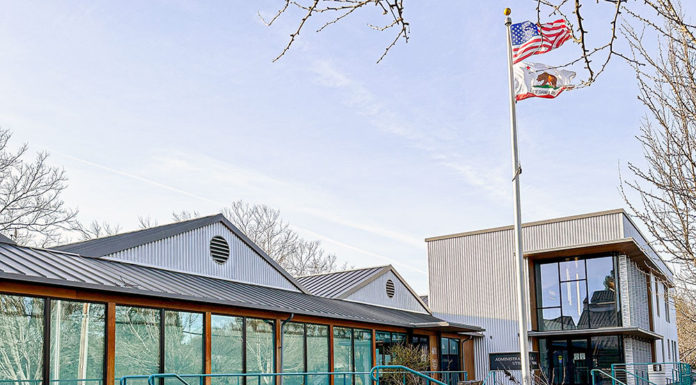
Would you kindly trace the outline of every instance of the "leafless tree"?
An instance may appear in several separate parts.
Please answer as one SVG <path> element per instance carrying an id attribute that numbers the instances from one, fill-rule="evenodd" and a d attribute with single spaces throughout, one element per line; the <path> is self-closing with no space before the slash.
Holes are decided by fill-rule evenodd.
<path id="1" fill-rule="evenodd" d="M 114 235 L 115 235 L 121 232 L 121 226 L 117 224 L 111 224 L 107 222 L 100 222 L 95 220 L 87 224 L 78 224 L 77 231 L 83 240 L 87 240 Z"/>
<path id="2" fill-rule="evenodd" d="M 679 361 L 688 363 L 693 366 L 696 365 L 696 301 L 691 291 L 677 290 L 673 295 L 676 312 L 676 317 L 679 345 Z"/>
<path id="3" fill-rule="evenodd" d="M 294 276 L 299 276 L 334 271 L 338 269 L 336 256 L 328 253 L 323 250 L 319 241 L 308 241 L 299 236 L 281 216 L 280 211 L 261 204 L 251 204 L 241 201 L 236 201 L 222 210 L 223 215 L 284 268 Z M 173 214 L 173 220 L 178 221 L 192 219 L 199 216 L 198 212 L 182 211 Z"/>
<path id="4" fill-rule="evenodd" d="M 677 267 L 678 289 L 675 296 L 664 295 L 664 301 L 675 301 L 680 337 L 680 351 L 685 358 L 692 357 L 696 346 L 696 342 L 691 335 L 695 333 L 693 326 L 694 315 L 692 305 L 696 303 L 696 42 L 693 25 L 687 23 L 676 4 L 668 0 L 649 0 L 645 3 L 657 13 L 658 19 L 641 18 L 639 14 L 631 14 L 643 22 L 641 30 L 625 24 L 622 31 L 629 44 L 639 87 L 639 99 L 648 110 L 637 138 L 643 147 L 644 163 L 628 162 L 629 176 L 622 181 L 621 192 L 632 214 L 642 222 L 653 240 L 653 247 Z M 652 37 L 657 37 L 657 48 L 648 46 L 644 43 Z"/>
<path id="5" fill-rule="evenodd" d="M 633 64 L 642 64 L 618 48 L 618 42 L 622 37 L 620 30 L 622 25 L 647 26 L 665 32 L 662 28 L 662 20 L 669 20 L 684 27 L 693 42 L 694 26 L 686 22 L 678 11 L 678 0 L 646 0 L 640 1 L 612 0 L 532 0 L 528 6 L 536 8 L 537 18 L 536 22 L 540 24 L 553 17 L 558 17 L 567 20 L 571 28 L 577 53 L 573 59 L 556 67 L 567 67 L 580 63 L 588 74 L 579 86 L 586 86 L 595 82 L 615 56 Z M 381 12 L 385 20 L 383 26 L 367 25 L 377 31 L 394 31 L 395 35 L 377 61 L 380 62 L 399 41 L 408 42 L 409 36 L 409 23 L 404 15 L 407 8 L 403 0 L 285 0 L 271 18 L 267 19 L 258 14 L 267 26 L 272 26 L 282 15 L 291 14 L 291 10 L 300 10 L 300 18 L 286 45 L 273 61 L 277 61 L 286 54 L 303 30 L 316 19 L 317 33 L 332 25 L 342 21 L 360 10 L 372 8 Z M 592 25 L 606 25 L 606 30 L 594 31 L 588 30 L 587 14 L 591 14 L 593 18 L 601 18 L 600 22 Z M 595 8 L 590 13 L 590 7 Z"/>
<path id="6" fill-rule="evenodd" d="M 282 15 L 289 13 L 290 9 L 301 9 L 302 16 L 296 29 L 290 35 L 289 41 L 281 52 L 273 61 L 277 61 L 286 54 L 301 32 L 305 29 L 307 22 L 318 17 L 322 19 L 315 32 L 320 32 L 326 28 L 352 15 L 357 11 L 370 8 L 376 10 L 384 16 L 386 21 L 383 25 L 374 25 L 368 24 L 368 27 L 378 31 L 394 31 L 395 35 L 377 61 L 379 63 L 400 40 L 408 43 L 409 35 L 409 24 L 404 17 L 404 9 L 403 0 L 285 0 L 282 6 L 271 18 L 266 19 L 259 13 L 261 20 L 268 26 L 273 25 Z"/>
<path id="7" fill-rule="evenodd" d="M 138 227 L 141 229 L 145 229 L 158 226 L 158 221 L 150 217 L 145 217 L 139 216 L 138 219 Z M 178 220 L 176 221 L 180 221 L 182 220 Z"/>
<path id="8" fill-rule="evenodd" d="M 48 154 L 40 151 L 33 159 L 29 159 L 28 147 L 25 143 L 15 150 L 10 148 L 11 131 L 0 128 L 0 232 L 14 238 L 18 243 L 39 246 L 43 246 L 58 242 L 64 232 L 75 230 L 77 226 L 76 217 L 78 211 L 66 207 L 61 195 L 67 186 L 67 179 L 64 170 L 47 164 Z"/>

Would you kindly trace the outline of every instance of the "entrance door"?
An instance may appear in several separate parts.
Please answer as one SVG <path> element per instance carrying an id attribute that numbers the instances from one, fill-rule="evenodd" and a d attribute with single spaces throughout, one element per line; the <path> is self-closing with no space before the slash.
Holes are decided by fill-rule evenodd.
<path id="1" fill-rule="evenodd" d="M 587 339 L 579 339 L 575 340 L 551 340 L 549 344 L 549 360 L 550 366 L 549 375 L 549 383 L 556 385 L 584 385 L 589 384 L 588 352 Z"/>

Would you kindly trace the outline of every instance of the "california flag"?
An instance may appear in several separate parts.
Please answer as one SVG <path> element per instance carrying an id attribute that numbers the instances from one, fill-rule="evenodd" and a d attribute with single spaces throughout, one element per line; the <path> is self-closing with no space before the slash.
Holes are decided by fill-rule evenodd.
<path id="1" fill-rule="evenodd" d="M 531 97 L 554 98 L 565 90 L 574 88 L 571 82 L 577 73 L 560 69 L 552 69 L 544 64 L 520 62 L 514 65 L 515 89 L 516 100 L 523 100 Z"/>

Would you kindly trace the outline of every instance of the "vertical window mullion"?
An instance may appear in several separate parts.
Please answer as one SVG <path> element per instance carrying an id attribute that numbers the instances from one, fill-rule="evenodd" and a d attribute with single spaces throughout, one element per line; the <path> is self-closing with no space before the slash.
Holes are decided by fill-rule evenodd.
<path id="1" fill-rule="evenodd" d="M 565 326 L 563 323 L 564 312 L 563 311 L 563 292 L 562 288 L 561 283 L 560 262 L 557 262 L 556 264 L 558 272 L 558 279 L 557 286 L 559 294 L 560 315 L 561 319 L 560 317 L 561 330 L 565 330 Z"/>
<path id="2" fill-rule="evenodd" d="M 44 321 L 43 324 L 43 344 L 42 348 L 43 358 L 43 363 L 42 372 L 43 376 L 42 383 L 45 385 L 50 385 L 50 367 L 51 363 L 50 356 L 50 340 L 51 332 L 50 334 L 51 322 L 51 300 L 48 298 L 42 298 L 43 300 Z"/>
<path id="3" fill-rule="evenodd" d="M 160 373 L 165 373 L 165 310 L 160 308 L 160 328 L 159 334 L 160 338 L 159 345 Z M 160 378 L 159 384 L 164 385 L 164 378 Z"/>
<path id="4" fill-rule="evenodd" d="M 590 309 L 590 304 L 591 300 L 589 288 L 588 279 L 587 261 L 585 258 L 584 262 L 585 270 L 585 285 L 586 291 L 585 293 L 587 301 L 587 309 L 588 329 L 592 329 L 592 315 Z M 583 306 L 583 310 L 585 310 L 584 307 L 584 303 Z"/>

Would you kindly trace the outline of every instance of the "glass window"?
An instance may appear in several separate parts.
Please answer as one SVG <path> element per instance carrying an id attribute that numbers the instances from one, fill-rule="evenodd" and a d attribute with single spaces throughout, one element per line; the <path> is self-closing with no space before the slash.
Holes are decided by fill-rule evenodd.
<path id="1" fill-rule="evenodd" d="M 537 274 L 538 307 L 556 307 L 560 306 L 559 281 L 558 265 L 555 263 L 550 264 L 544 264 L 538 265 Z"/>
<path id="2" fill-rule="evenodd" d="M 243 318 L 230 316 L 216 315 L 211 315 L 211 369 L 212 373 L 243 373 L 242 357 Z"/>
<path id="3" fill-rule="evenodd" d="M 32 380 L 39 381 L 43 379 L 42 371 L 43 353 L 44 309 L 44 302 L 41 298 L 0 295 L 0 346 L 0 380 Z M 20 383 L 16 385 L 33 385 L 33 383 Z"/>
<path id="4" fill-rule="evenodd" d="M 668 287 L 663 283 L 664 301 L 664 303 L 665 319 L 668 324 L 670 321 L 669 300 L 669 294 Z"/>
<path id="5" fill-rule="evenodd" d="M 329 343 L 328 326 L 320 325 L 306 324 L 306 341 L 307 351 L 312 353 L 307 355 L 307 372 L 329 372 Z M 310 377 L 310 385 L 328 385 L 329 381 L 328 375 L 319 375 Z"/>
<path id="6" fill-rule="evenodd" d="M 50 349 L 51 359 L 50 378 L 54 380 L 99 379 L 103 378 L 105 330 L 105 305 L 92 303 L 52 300 L 51 305 Z M 97 382 L 91 381 L 87 384 L 97 384 Z"/>
<path id="7" fill-rule="evenodd" d="M 590 338 L 593 361 L 593 368 L 609 369 L 613 363 L 617 363 L 622 362 L 622 358 L 621 341 L 619 336 L 599 336 Z"/>
<path id="8" fill-rule="evenodd" d="M 333 329 L 334 339 L 334 372 L 349 372 L 353 371 L 353 367 L 352 328 L 334 327 Z M 337 385 L 352 385 L 352 376 L 346 376 L 336 375 L 333 382 Z"/>
<path id="9" fill-rule="evenodd" d="M 170 311 L 165 311 L 165 318 L 164 322 L 165 332 L 165 360 L 164 364 L 165 372 L 170 373 L 201 373 L 204 371 L 203 356 L 203 313 L 197 313 Z M 166 382 L 174 382 L 179 380 L 168 381 Z"/>
<path id="10" fill-rule="evenodd" d="M 659 281 L 655 280 L 655 286 L 654 284 L 655 290 L 654 288 L 655 296 L 655 300 L 657 317 L 660 317 L 660 299 L 658 282 Z"/>
<path id="11" fill-rule="evenodd" d="M 539 326 L 540 330 L 544 331 L 557 330 L 562 330 L 561 308 L 550 308 L 548 309 L 540 309 L 538 312 L 539 315 L 538 318 L 540 321 Z"/>
<path id="12" fill-rule="evenodd" d="M 585 261 L 582 259 L 573 259 L 575 260 L 564 261 L 559 263 L 560 281 L 565 281 L 578 280 L 585 279 Z"/>
<path id="13" fill-rule="evenodd" d="M 282 361 L 283 365 L 282 371 L 285 373 L 300 373 L 305 372 L 305 325 L 301 323 L 288 323 L 283 326 L 283 339 L 282 343 L 283 359 Z M 299 385 L 303 384 L 304 380 L 303 376 L 283 376 L 283 385 Z"/>
<path id="14" fill-rule="evenodd" d="M 580 317 L 587 318 L 587 315 L 582 313 L 587 302 L 586 287 L 585 281 L 561 282 L 562 302 L 562 307 L 561 309 L 563 317 L 562 323 L 564 329 L 576 329 L 580 324 Z M 588 324 L 586 321 L 585 327 L 586 329 Z"/>
<path id="15" fill-rule="evenodd" d="M 125 375 L 140 375 L 156 373 L 160 372 L 160 310 L 154 309 L 124 306 L 116 306 L 115 355 L 115 373 L 116 379 Z M 138 383 L 146 384 L 146 380 Z"/>
<path id="16" fill-rule="evenodd" d="M 274 321 L 262 319 L 246 318 L 246 369 L 247 373 L 275 373 L 274 365 L 275 359 L 274 351 L 275 344 Z M 266 376 L 261 379 L 262 384 L 270 384 L 276 382 L 272 377 Z"/>
<path id="17" fill-rule="evenodd" d="M 368 385 L 371 383 L 368 373 L 372 367 L 372 330 L 354 329 L 354 346 L 355 366 L 354 371 L 359 373 L 361 372 L 365 372 L 365 374 L 357 374 L 355 380 L 357 385 Z"/>
<path id="18" fill-rule="evenodd" d="M 535 268 L 536 274 L 536 287 L 538 328 L 543 331 L 552 330 L 566 330 L 596 328 L 620 325 L 618 301 L 616 290 L 615 257 L 608 256 L 588 259 L 575 259 L 557 262 L 537 264 Z"/>
<path id="19" fill-rule="evenodd" d="M 614 264 L 613 258 L 609 257 L 587 259 L 587 281 L 589 297 L 589 325 L 583 325 L 583 328 L 591 327 L 595 328 L 613 326 L 619 326 L 618 313 Z"/>

